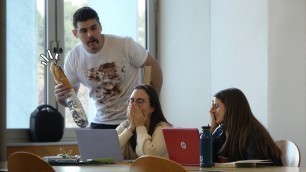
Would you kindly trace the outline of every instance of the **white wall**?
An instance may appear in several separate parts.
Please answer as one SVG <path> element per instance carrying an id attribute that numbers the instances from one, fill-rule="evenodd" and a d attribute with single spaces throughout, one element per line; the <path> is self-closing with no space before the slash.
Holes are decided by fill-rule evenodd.
<path id="1" fill-rule="evenodd" d="M 209 116 L 208 111 L 210 99 L 210 14 L 209 1 L 197 0 L 167 0 L 165 1 L 159 1 L 158 36 L 158 52 L 157 57 L 161 64 L 163 70 L 164 80 L 163 87 L 161 91 L 161 101 L 164 112 L 167 116 L 168 120 L 178 127 L 196 127 L 200 129 L 201 126 L 209 124 Z"/>
<path id="2" fill-rule="evenodd" d="M 162 105 L 168 118 L 173 124 L 184 127 L 199 127 L 209 123 L 208 111 L 211 98 L 217 91 L 230 87 L 240 88 L 246 95 L 255 115 L 267 128 L 275 140 L 284 139 L 292 140 L 300 147 L 302 158 L 301 166 L 306 166 L 305 150 L 306 144 L 305 110 L 306 102 L 306 69 L 305 65 L 306 45 L 305 39 L 306 25 L 306 5 L 304 0 L 255 0 L 215 0 L 211 1 L 195 0 L 168 0 L 159 2 L 158 57 L 161 63 L 165 79 L 161 94 Z"/>
<path id="3" fill-rule="evenodd" d="M 223 89 L 231 87 L 236 87 L 242 90 L 248 99 L 254 115 L 267 127 L 267 77 L 268 73 L 267 64 L 267 35 L 268 31 L 267 24 L 267 4 L 266 0 L 236 0 L 232 1 L 222 0 L 217 1 L 211 1 L 211 35 L 212 39 L 211 44 L 211 71 L 212 75 L 211 80 L 211 89 L 213 94 Z"/>
<path id="4" fill-rule="evenodd" d="M 301 166 L 306 166 L 306 130 L 305 126 L 306 118 L 306 114 L 305 110 L 306 104 L 306 95 L 305 91 L 306 87 L 306 64 L 305 60 L 306 54 L 306 37 L 305 33 L 306 29 L 306 22 L 305 9 L 306 7 L 305 0 L 280 0 L 282 1 L 276 0 L 272 1 L 269 1 L 269 41 L 268 50 L 269 78 L 268 83 L 269 87 L 268 92 L 268 100 L 269 104 L 268 109 L 269 114 L 268 117 L 268 127 L 276 139 L 288 139 L 294 141 L 299 147 L 301 152 L 302 158 Z"/>

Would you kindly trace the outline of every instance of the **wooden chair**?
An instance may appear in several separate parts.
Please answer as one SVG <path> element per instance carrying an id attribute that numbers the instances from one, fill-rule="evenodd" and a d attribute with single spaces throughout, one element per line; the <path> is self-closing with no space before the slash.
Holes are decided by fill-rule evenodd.
<path id="1" fill-rule="evenodd" d="M 187 170 L 181 165 L 171 160 L 156 156 L 146 155 L 140 157 L 133 162 L 130 167 L 130 172 L 187 172 Z"/>
<path id="2" fill-rule="evenodd" d="M 283 166 L 298 167 L 300 166 L 300 158 L 301 158 L 299 149 L 297 145 L 291 141 L 287 140 L 280 140 L 275 142 L 280 149 L 282 153 L 281 159 L 283 164 Z"/>
<path id="3" fill-rule="evenodd" d="M 40 171 L 49 172 L 55 172 L 51 165 L 40 157 L 34 154 L 27 152 L 15 152 L 9 156 L 7 164 L 8 171 L 13 172 L 26 172 L 24 171 L 31 172 L 36 172 Z"/>

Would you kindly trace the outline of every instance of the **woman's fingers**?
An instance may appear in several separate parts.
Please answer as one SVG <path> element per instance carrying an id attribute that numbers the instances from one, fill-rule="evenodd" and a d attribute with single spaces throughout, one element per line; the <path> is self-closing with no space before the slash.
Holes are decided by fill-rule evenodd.
<path id="1" fill-rule="evenodd" d="M 142 126 L 144 125 L 147 118 L 145 114 L 144 116 L 144 114 L 140 108 L 141 107 L 135 106 L 133 105 L 131 108 L 131 114 L 133 114 L 134 123 L 136 127 L 138 126 Z"/>

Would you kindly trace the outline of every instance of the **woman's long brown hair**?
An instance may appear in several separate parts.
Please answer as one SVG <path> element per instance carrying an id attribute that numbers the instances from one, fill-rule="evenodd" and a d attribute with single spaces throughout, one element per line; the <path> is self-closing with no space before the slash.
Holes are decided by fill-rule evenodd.
<path id="1" fill-rule="evenodd" d="M 246 156 L 247 154 L 248 146 L 251 144 L 255 146 L 254 150 L 259 157 L 257 158 L 267 159 L 271 159 L 278 160 L 281 154 L 280 150 L 277 146 L 267 130 L 255 117 L 252 112 L 250 106 L 246 97 L 241 90 L 234 88 L 228 88 L 230 89 L 223 90 L 217 93 L 215 96 L 217 98 L 223 103 L 225 107 L 225 111 L 223 125 L 225 132 L 226 136 L 226 140 L 224 144 L 219 153 L 223 156 L 228 157 L 232 161 L 244 160 L 248 158 Z M 251 142 L 257 142 L 255 143 L 249 143 Z"/>

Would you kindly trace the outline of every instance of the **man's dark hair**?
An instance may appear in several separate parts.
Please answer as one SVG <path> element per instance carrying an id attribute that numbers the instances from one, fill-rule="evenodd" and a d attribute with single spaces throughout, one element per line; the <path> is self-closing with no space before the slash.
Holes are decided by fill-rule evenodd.
<path id="1" fill-rule="evenodd" d="M 74 13 L 73 18 L 73 24 L 74 28 L 77 28 L 77 22 L 82 22 L 86 21 L 90 19 L 96 19 L 98 21 L 99 25 L 101 25 L 100 22 L 99 17 L 96 11 L 93 9 L 89 7 L 83 7 L 79 9 Z"/>

